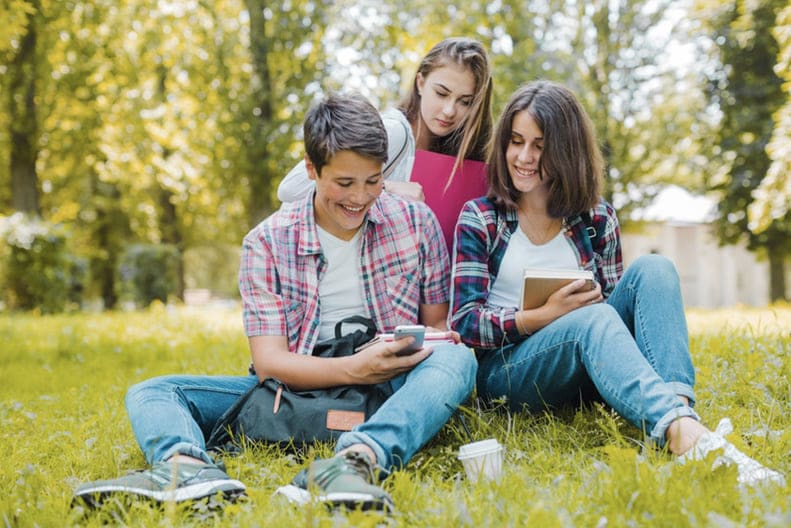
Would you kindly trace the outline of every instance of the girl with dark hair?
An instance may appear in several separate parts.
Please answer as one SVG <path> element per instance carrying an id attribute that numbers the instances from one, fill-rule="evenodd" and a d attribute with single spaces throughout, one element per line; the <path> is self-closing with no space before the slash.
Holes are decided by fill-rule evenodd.
<path id="1" fill-rule="evenodd" d="M 650 437 L 655 445 L 667 448 L 683 460 L 703 458 L 710 451 L 722 449 L 717 462 L 737 465 L 740 485 L 768 481 L 783 482 L 785 478 L 739 451 L 718 432 L 706 429 L 693 409 L 695 373 L 690 356 L 687 329 L 678 276 L 671 261 L 657 255 L 642 256 L 623 272 L 618 218 L 613 208 L 599 196 L 603 165 L 592 123 L 573 93 L 558 84 L 541 81 L 527 84 L 513 94 L 495 128 L 488 164 L 488 196 L 465 203 L 456 228 L 451 301 L 451 326 L 476 353 L 480 364 L 477 376 L 478 396 L 489 401 L 505 397 L 512 410 L 537 411 L 592 400 L 602 400 Z M 563 269 L 589 269 L 596 279 L 594 290 L 584 288 L 585 280 L 578 280 L 558 289 L 540 308 L 519 310 L 523 270 L 528 267 Z"/>

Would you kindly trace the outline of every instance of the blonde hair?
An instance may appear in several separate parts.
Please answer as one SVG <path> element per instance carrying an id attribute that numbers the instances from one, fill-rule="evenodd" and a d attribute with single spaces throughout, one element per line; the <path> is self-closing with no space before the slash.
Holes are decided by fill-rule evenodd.
<path id="1" fill-rule="evenodd" d="M 446 188 L 465 159 L 485 160 L 486 148 L 492 129 L 492 119 L 490 106 L 492 90 L 492 80 L 489 59 L 483 46 L 479 41 L 469 38 L 457 37 L 446 39 L 436 44 L 420 62 L 409 92 L 400 103 L 399 107 L 410 123 L 419 122 L 421 96 L 418 92 L 417 84 L 418 74 L 426 78 L 432 71 L 450 64 L 457 64 L 470 70 L 473 75 L 475 83 L 475 90 L 469 111 L 458 128 L 446 136 L 434 138 L 430 151 L 456 156 L 456 160 Z"/>

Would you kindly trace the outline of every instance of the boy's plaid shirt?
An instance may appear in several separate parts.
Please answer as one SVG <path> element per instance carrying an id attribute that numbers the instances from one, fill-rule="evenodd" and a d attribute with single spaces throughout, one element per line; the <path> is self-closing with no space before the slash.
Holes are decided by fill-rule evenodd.
<path id="1" fill-rule="evenodd" d="M 243 243 L 239 280 L 245 329 L 248 337 L 262 335 L 286 335 L 292 352 L 309 354 L 317 341 L 321 313 L 317 287 L 327 267 L 317 235 L 312 194 L 304 199 L 284 205 L 247 234 Z M 369 210 L 363 225 L 360 263 L 367 314 L 376 324 L 379 332 L 391 332 L 397 324 L 417 324 L 420 304 L 448 303 L 450 266 L 447 252 L 436 217 L 423 203 L 408 201 L 383 193 Z"/>

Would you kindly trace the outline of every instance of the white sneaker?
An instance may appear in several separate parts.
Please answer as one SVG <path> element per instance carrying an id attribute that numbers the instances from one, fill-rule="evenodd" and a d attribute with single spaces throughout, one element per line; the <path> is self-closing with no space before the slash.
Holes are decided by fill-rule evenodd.
<path id="1" fill-rule="evenodd" d="M 738 472 L 738 482 L 741 487 L 765 483 L 774 483 L 782 486 L 786 485 L 784 475 L 765 467 L 739 450 L 723 436 L 733 431 L 732 424 L 728 418 L 723 418 L 714 432 L 707 433 L 700 437 L 692 449 L 678 458 L 679 462 L 684 463 L 689 460 L 702 460 L 712 451 L 719 450 L 723 452 L 715 459 L 712 470 L 723 464 L 730 465 L 736 465 Z"/>

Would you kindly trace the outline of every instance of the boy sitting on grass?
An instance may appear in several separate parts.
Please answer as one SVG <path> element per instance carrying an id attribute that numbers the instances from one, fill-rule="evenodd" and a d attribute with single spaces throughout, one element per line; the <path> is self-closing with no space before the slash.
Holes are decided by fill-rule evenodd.
<path id="1" fill-rule="evenodd" d="M 265 378 L 275 377 L 294 390 L 389 382 L 394 393 L 372 417 L 339 436 L 332 459 L 316 460 L 278 493 L 301 503 L 313 497 L 337 505 L 378 509 L 392 509 L 392 498 L 378 485 L 375 468 L 382 475 L 403 465 L 440 430 L 455 409 L 472 391 L 477 365 L 471 350 L 460 344 L 443 344 L 403 356 L 396 355 L 412 341 L 379 342 L 347 358 L 312 357 L 311 352 L 318 341 L 333 337 L 335 323 L 351 315 L 370 317 L 381 332 L 392 332 L 397 324 L 420 324 L 446 331 L 449 293 L 449 259 L 435 215 L 424 204 L 382 194 L 382 168 L 387 156 L 387 134 L 377 110 L 362 97 L 331 95 L 313 107 L 306 116 L 304 135 L 308 176 L 316 182 L 315 191 L 304 199 L 284 206 L 252 230 L 244 239 L 240 273 L 240 289 L 255 376 L 164 376 L 141 382 L 128 391 L 126 403 L 134 434 L 151 468 L 121 478 L 85 484 L 77 489 L 74 497 L 96 507 L 106 495 L 125 493 L 163 501 L 189 501 L 221 493 L 232 499 L 245 493 L 245 485 L 229 477 L 206 451 L 206 436 L 223 414 L 246 391 Z"/>

